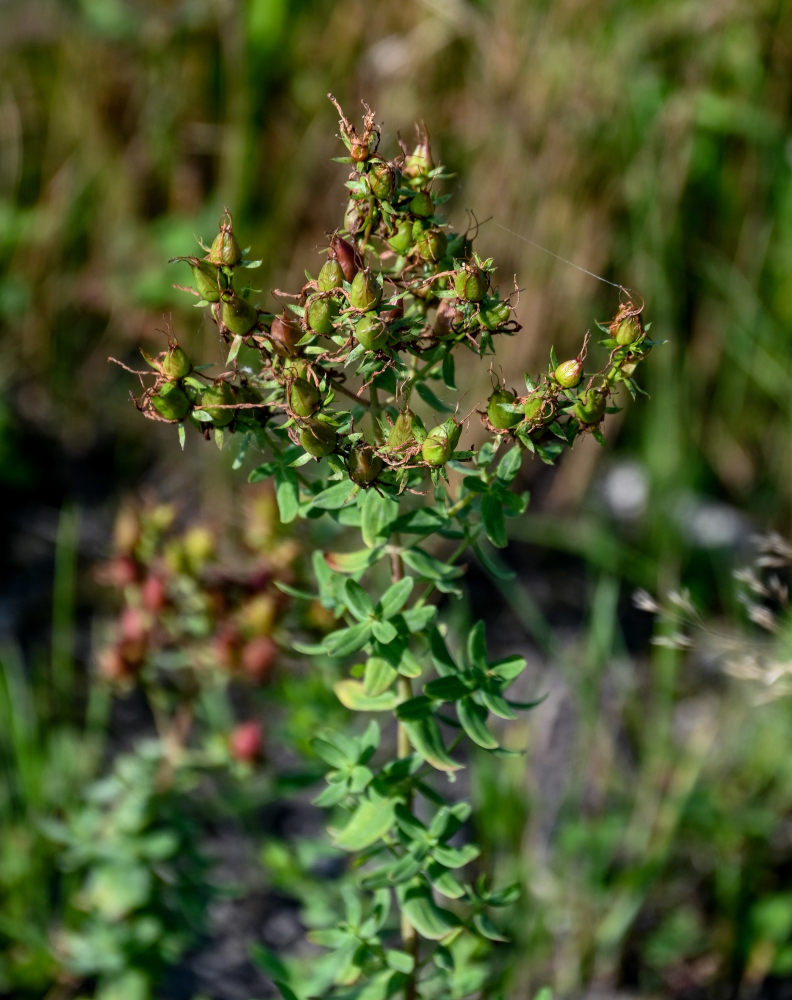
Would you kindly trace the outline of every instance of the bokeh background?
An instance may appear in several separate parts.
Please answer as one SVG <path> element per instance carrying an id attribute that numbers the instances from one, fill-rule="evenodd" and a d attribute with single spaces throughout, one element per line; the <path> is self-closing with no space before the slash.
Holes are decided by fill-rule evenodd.
<path id="1" fill-rule="evenodd" d="M 79 683 L 92 669 L 94 621 L 103 608 L 89 567 L 110 552 L 113 519 L 123 500 L 142 491 L 227 523 L 243 485 L 224 454 L 193 440 L 182 457 L 172 428 L 143 423 L 129 401 L 130 377 L 107 357 L 137 365 L 139 344 L 158 351 L 170 326 L 195 355 L 214 356 L 213 335 L 171 284 L 186 278 L 166 262 L 212 236 L 225 205 L 233 211 L 235 229 L 264 264 L 254 277 L 265 308 L 274 308 L 269 288 L 298 289 L 343 214 L 344 192 L 331 90 L 352 117 L 366 99 L 383 125 L 383 150 L 394 154 L 396 132 L 410 142 L 415 121 L 427 122 L 435 153 L 453 172 L 449 218 L 459 229 L 478 219 L 480 250 L 495 257 L 503 285 L 519 280 L 521 332 L 496 357 L 510 385 L 544 366 L 552 343 L 561 355 L 576 351 L 585 330 L 616 312 L 617 290 L 535 247 L 535 243 L 642 296 L 657 347 L 642 377 L 648 396 L 607 421 L 608 450 L 582 440 L 557 470 L 532 469 L 533 511 L 512 531 L 520 585 L 490 600 L 493 620 L 533 654 L 549 700 L 513 738 L 530 746 L 521 763 L 475 773 L 491 861 L 526 885 L 524 908 L 513 918 L 512 997 L 549 982 L 563 997 L 598 986 L 677 996 L 765 996 L 792 971 L 792 847 L 792 742 L 786 698 L 757 706 L 754 689 L 727 681 L 712 643 L 697 656 L 646 648 L 652 619 L 631 609 L 630 594 L 639 585 L 657 594 L 689 586 L 713 634 L 733 636 L 742 626 L 731 573 L 752 552 L 752 535 L 792 528 L 792 290 L 792 5 L 786 0 L 401 0 L 239 0 L 8 0 L 0 5 L 0 474 L 4 499 L 0 604 L 5 662 L 18 664 L 17 681 L 69 659 Z M 58 970 L 44 961 L 23 989 L 13 959 L 0 964 L 0 996 L 52 996 Z M 12 953 L 29 913 L 9 900 L 19 884 L 0 865 L 0 935 Z M 58 895 L 45 892 L 37 909 L 42 941 L 58 922 Z M 64 726 L 75 722 L 85 698 L 57 705 Z M 7 822 L 28 815 L 11 794 L 3 801 Z M 471 404 L 486 391 L 486 376 L 470 373 Z M 13 786 L 18 760 L 7 747 L 2 758 Z M 8 719 L 20 705 L 8 695 Z"/>

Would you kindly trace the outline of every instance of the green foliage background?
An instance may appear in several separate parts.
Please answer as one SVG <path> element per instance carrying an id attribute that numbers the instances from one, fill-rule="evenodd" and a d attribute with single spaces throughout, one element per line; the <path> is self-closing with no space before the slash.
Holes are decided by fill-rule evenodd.
<path id="1" fill-rule="evenodd" d="M 699 742 L 679 737 L 674 704 L 701 686 L 681 684 L 676 654 L 666 651 L 652 661 L 649 679 L 620 674 L 615 723 L 601 712 L 602 677 L 625 641 L 607 625 L 630 586 L 669 587 L 684 578 L 712 609 L 727 605 L 731 551 L 702 543 L 691 528 L 690 504 L 726 503 L 746 527 L 789 533 L 792 510 L 792 368 L 790 361 L 792 230 L 789 112 L 792 95 L 792 5 L 784 1 L 620 0 L 457 0 L 374 5 L 364 0 L 37 1 L 0 6 L 0 480 L 10 499 L 46 494 L 50 470 L 30 443 L 37 434 L 74 462 L 105 443 L 119 490 L 143 476 L 155 480 L 175 450 L 172 428 L 144 428 L 159 450 L 143 450 L 141 422 L 127 401 L 129 378 L 105 362 L 110 354 L 134 363 L 139 342 L 160 348 L 166 323 L 208 357 L 213 339 L 170 285 L 185 278 L 163 262 L 213 233 L 224 205 L 233 210 L 236 230 L 266 262 L 254 278 L 261 289 L 298 287 L 344 207 L 331 89 L 352 116 L 361 98 L 372 104 L 388 138 L 398 129 L 409 143 L 416 118 L 428 123 L 435 151 L 458 176 L 449 214 L 461 226 L 469 209 L 482 223 L 481 250 L 496 257 L 504 285 L 517 273 L 523 331 L 497 356 L 509 383 L 545 364 L 549 346 L 575 351 L 587 325 L 614 312 L 614 291 L 494 226 L 500 224 L 644 296 L 654 338 L 668 341 L 645 368 L 650 402 L 630 408 L 607 426 L 614 452 L 579 446 L 552 480 L 536 480 L 541 501 L 517 531 L 524 541 L 550 543 L 549 567 L 562 547 L 583 560 L 578 610 L 590 609 L 583 651 L 547 644 L 584 721 L 548 841 L 532 827 L 543 807 L 538 778 L 514 767 L 481 774 L 479 795 L 497 821 L 483 832 L 506 867 L 520 865 L 532 896 L 523 922 L 536 980 L 571 989 L 600 975 L 655 984 L 669 967 L 697 982 L 696 957 L 718 953 L 723 978 L 783 970 L 792 911 L 779 874 L 790 857 L 765 847 L 792 812 L 786 702 L 754 711 L 738 696 L 719 708 Z M 647 479 L 647 507 L 625 536 L 590 502 L 597 473 L 624 455 L 639 463 Z M 191 448 L 196 494 L 221 496 L 224 461 L 209 449 Z M 623 725 L 631 739 L 635 768 L 626 778 L 613 763 Z M 514 593 L 505 596 L 533 636 L 547 632 Z M 639 917 L 649 912 L 663 933 L 644 933 Z M 698 901 L 690 899 L 690 869 L 697 871 Z M 471 382 L 470 406 L 488 390 Z M 761 791 L 764 807 L 744 809 Z"/>

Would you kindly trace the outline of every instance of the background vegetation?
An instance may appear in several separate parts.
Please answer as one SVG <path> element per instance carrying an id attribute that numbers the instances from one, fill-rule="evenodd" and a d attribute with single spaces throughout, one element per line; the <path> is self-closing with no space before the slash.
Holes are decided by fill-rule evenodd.
<path id="1" fill-rule="evenodd" d="M 594 318 L 612 316 L 615 291 L 502 229 L 501 225 L 641 294 L 656 338 L 665 339 L 643 376 L 651 399 L 605 424 L 611 450 L 583 441 L 556 471 L 534 470 L 532 509 L 514 530 L 521 585 L 489 602 L 506 635 L 534 651 L 536 680 L 551 696 L 515 739 L 529 745 L 524 762 L 476 777 L 490 849 L 505 874 L 518 868 L 526 888 L 524 912 L 515 916 L 514 996 L 548 982 L 565 995 L 601 982 L 667 994 L 727 995 L 789 973 L 792 900 L 788 887 L 792 773 L 787 700 L 756 707 L 752 690 L 725 680 L 711 641 L 698 656 L 645 648 L 651 620 L 629 609 L 635 585 L 659 594 L 685 584 L 724 633 L 736 630 L 739 614 L 730 576 L 757 531 L 790 532 L 792 491 L 790 326 L 792 234 L 789 110 L 792 105 L 792 6 L 786 2 L 463 0 L 372 5 L 361 0 L 41 1 L 0 6 L 0 324 L 0 476 L 6 500 L 2 539 L 8 570 L 0 589 L 5 627 L 1 759 L 9 777 L 0 804 L 5 829 L 0 879 L 1 993 L 39 997 L 59 979 L 49 943 L 66 891 L 56 877 L 64 853 L 39 834 L 39 819 L 82 801 L 84 782 L 104 768 L 107 705 L 88 683 L 97 592 L 88 566 L 111 552 L 111 525 L 122 496 L 143 489 L 232 527 L 236 502 L 225 458 L 208 446 L 179 456 L 172 428 L 143 426 L 128 400 L 129 378 L 105 362 L 109 354 L 135 365 L 138 342 L 160 350 L 168 323 L 200 351 L 205 331 L 170 284 L 185 278 L 162 263 L 213 233 L 224 205 L 264 266 L 254 276 L 259 289 L 299 287 L 303 269 L 315 263 L 344 202 L 333 111 L 324 95 L 331 89 L 349 112 L 364 97 L 391 134 L 427 122 L 436 152 L 457 175 L 449 214 L 462 226 L 468 210 L 482 223 L 481 250 L 497 256 L 504 285 L 518 275 L 522 331 L 497 358 L 509 382 L 545 364 L 549 345 L 571 349 Z M 472 569 L 471 600 L 493 594 Z"/>

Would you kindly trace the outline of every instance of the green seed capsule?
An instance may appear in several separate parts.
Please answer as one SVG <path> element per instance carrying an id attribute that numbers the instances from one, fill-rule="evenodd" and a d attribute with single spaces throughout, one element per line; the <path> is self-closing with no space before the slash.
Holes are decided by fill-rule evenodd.
<path id="1" fill-rule="evenodd" d="M 644 333 L 638 318 L 633 315 L 622 320 L 613 332 L 613 336 L 619 346 L 627 346 L 632 344 L 638 340 Z"/>
<path id="2" fill-rule="evenodd" d="M 403 175 L 413 188 L 421 187 L 427 182 L 429 173 L 433 166 L 428 136 L 424 135 L 411 154 L 406 157 L 403 168 Z"/>
<path id="3" fill-rule="evenodd" d="M 417 443 L 422 443 L 427 437 L 425 428 L 419 417 L 407 407 L 404 411 L 400 412 L 390 431 L 388 439 L 388 446 L 390 450 L 400 452 L 408 450 Z"/>
<path id="4" fill-rule="evenodd" d="M 382 288 L 371 273 L 370 269 L 366 268 L 355 275 L 349 291 L 349 302 L 355 308 L 367 312 L 376 308 L 380 303 L 382 296 Z"/>
<path id="5" fill-rule="evenodd" d="M 172 346 L 162 360 L 160 365 L 160 369 L 163 375 L 168 379 L 177 380 L 185 377 L 190 371 L 192 366 L 189 358 L 185 351 L 178 346 Z"/>
<path id="6" fill-rule="evenodd" d="M 555 369 L 554 376 L 557 382 L 564 388 L 572 388 L 578 385 L 582 377 L 583 365 L 579 358 L 575 358 L 563 362 Z"/>
<path id="7" fill-rule="evenodd" d="M 320 291 L 327 292 L 339 287 L 343 284 L 344 276 L 343 270 L 339 262 L 334 259 L 328 259 L 322 266 L 318 275 L 317 284 Z"/>
<path id="8" fill-rule="evenodd" d="M 255 306 L 246 299 L 234 292 L 228 291 L 221 295 L 220 318 L 222 323 L 232 334 L 242 336 L 248 334 L 256 325 L 258 321 L 258 315 Z"/>
<path id="9" fill-rule="evenodd" d="M 227 222 L 221 223 L 220 231 L 214 239 L 209 252 L 208 259 L 210 263 L 219 266 L 227 266 L 232 267 L 238 264 L 242 258 L 242 252 L 232 230 L 232 223 L 230 215 L 226 215 Z"/>
<path id="10" fill-rule="evenodd" d="M 544 398 L 541 394 L 537 393 L 527 397 L 524 406 L 524 416 L 526 421 L 538 424 L 544 422 L 543 410 L 544 402 Z"/>
<path id="11" fill-rule="evenodd" d="M 522 415 L 518 407 L 516 394 L 506 390 L 500 389 L 493 392 L 489 399 L 487 413 L 490 424 L 497 429 L 509 429 L 521 421 Z"/>
<path id="12" fill-rule="evenodd" d="M 390 202 L 396 189 L 396 174 L 390 164 L 383 160 L 375 160 L 370 166 L 367 177 L 368 182 L 372 195 L 380 201 Z"/>
<path id="13" fill-rule="evenodd" d="M 412 214 L 423 218 L 432 216 L 434 212 L 434 205 L 431 197 L 429 193 L 424 191 L 420 191 L 410 200 L 409 209 Z"/>
<path id="14" fill-rule="evenodd" d="M 151 397 L 151 404 L 160 416 L 171 421 L 181 421 L 189 412 L 191 404 L 181 387 L 175 382 L 168 382 L 161 387 L 157 393 Z"/>
<path id="15" fill-rule="evenodd" d="M 606 405 L 606 396 L 601 392 L 590 389 L 581 394 L 573 409 L 573 413 L 583 424 L 590 425 L 598 424 L 602 419 L 605 413 Z"/>
<path id="16" fill-rule="evenodd" d="M 191 258 L 190 263 L 195 288 L 202 300 L 214 303 L 220 300 L 221 292 L 228 288 L 228 278 L 220 269 L 207 261 Z"/>
<path id="17" fill-rule="evenodd" d="M 478 267 L 472 265 L 464 267 L 457 272 L 454 278 L 454 288 L 458 297 L 468 301 L 477 302 L 481 301 L 486 295 L 488 286 L 488 279 L 485 273 Z"/>
<path id="18" fill-rule="evenodd" d="M 437 426 L 430 430 L 422 445 L 422 457 L 430 466 L 439 467 L 445 464 L 452 456 L 457 443 L 461 434 L 461 424 L 456 423 L 452 418 Z"/>
<path id="19" fill-rule="evenodd" d="M 485 328 L 492 331 L 497 329 L 509 320 L 511 313 L 511 309 L 507 302 L 498 302 L 486 309 L 482 309 L 480 316 L 480 321 Z"/>
<path id="20" fill-rule="evenodd" d="M 387 325 L 373 312 L 368 312 L 361 317 L 355 328 L 355 338 L 366 350 L 375 351 L 383 349 L 388 342 L 389 337 Z"/>
<path id="21" fill-rule="evenodd" d="M 224 380 L 203 390 L 200 400 L 202 408 L 208 413 L 216 427 L 225 427 L 233 421 L 235 414 L 234 409 L 224 407 L 231 407 L 235 401 L 234 394 L 230 386 Z"/>
<path id="22" fill-rule="evenodd" d="M 412 223 L 408 220 L 402 220 L 398 225 L 395 232 L 387 240 L 389 246 L 397 253 L 401 255 L 406 255 L 412 248 L 415 242 L 412 233 Z"/>
<path id="23" fill-rule="evenodd" d="M 299 440 L 305 451 L 317 458 L 324 457 L 334 452 L 337 445 L 337 434 L 334 428 L 325 422 L 318 420 L 310 420 L 303 425 L 299 433 Z"/>
<path id="24" fill-rule="evenodd" d="M 292 412 L 300 417 L 309 417 L 321 407 L 321 395 L 316 385 L 304 378 L 298 376 L 291 384 L 289 390 L 289 402 Z"/>
<path id="25" fill-rule="evenodd" d="M 353 448 L 347 459 L 347 468 L 351 480 L 358 485 L 363 486 L 369 485 L 377 479 L 383 468 L 383 460 L 376 455 L 371 447 L 358 445 Z"/>
<path id="26" fill-rule="evenodd" d="M 309 328 L 320 335 L 328 336 L 333 333 L 333 322 L 338 310 L 338 306 L 332 298 L 324 297 L 316 297 L 310 300 L 306 310 L 306 321 Z"/>
<path id="27" fill-rule="evenodd" d="M 435 262 L 441 259 L 445 255 L 447 246 L 447 239 L 445 233 L 440 230 L 434 229 L 429 229 L 422 233 L 416 243 L 419 255 L 424 260 L 430 262 Z"/>

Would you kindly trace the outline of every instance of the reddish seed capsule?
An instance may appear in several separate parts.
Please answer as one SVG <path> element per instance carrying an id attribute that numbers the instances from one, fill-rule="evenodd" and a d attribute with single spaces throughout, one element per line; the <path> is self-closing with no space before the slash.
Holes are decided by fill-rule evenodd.
<path id="1" fill-rule="evenodd" d="M 274 642 L 269 636 L 261 635 L 248 640 L 242 648 L 240 656 L 240 666 L 242 671 L 250 680 L 261 683 L 267 680 L 277 659 L 278 649 Z"/>
<path id="2" fill-rule="evenodd" d="M 281 316 L 274 317 L 269 330 L 269 338 L 277 354 L 283 357 L 297 357 L 299 353 L 297 345 L 303 334 L 295 318 L 284 310 Z"/>
<path id="3" fill-rule="evenodd" d="M 235 759 L 247 763 L 255 763 L 261 759 L 263 748 L 263 736 L 261 724 L 255 721 L 248 721 L 237 725 L 230 734 L 229 741 L 229 749 L 231 754 Z"/>
<path id="4" fill-rule="evenodd" d="M 329 258 L 337 260 L 341 267 L 346 281 L 351 282 L 359 269 L 354 248 L 350 243 L 336 234 L 330 239 Z"/>
<path id="5" fill-rule="evenodd" d="M 141 600 L 144 607 L 148 610 L 154 613 L 160 612 L 167 602 L 167 591 L 165 583 L 161 576 L 155 574 L 151 574 L 142 582 L 140 590 Z"/>

